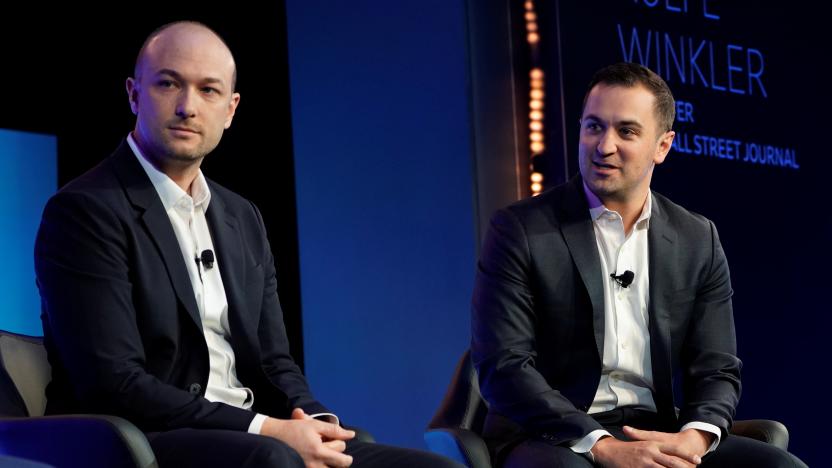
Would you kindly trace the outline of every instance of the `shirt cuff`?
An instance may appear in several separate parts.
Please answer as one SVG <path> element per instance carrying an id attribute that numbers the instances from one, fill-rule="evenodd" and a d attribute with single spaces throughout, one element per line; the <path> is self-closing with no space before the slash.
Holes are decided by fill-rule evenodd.
<path id="1" fill-rule="evenodd" d="M 309 415 L 312 419 L 316 419 L 321 420 L 325 422 L 331 423 L 337 426 L 340 426 L 340 421 L 338 416 L 333 413 L 317 413 Z"/>
<path id="2" fill-rule="evenodd" d="M 607 431 L 602 429 L 598 429 L 591 432 L 582 438 L 573 443 L 569 448 L 574 452 L 580 454 L 584 454 L 588 456 L 593 463 L 594 461 L 594 457 L 590 451 L 598 441 L 603 437 L 612 435 Z"/>
<path id="3" fill-rule="evenodd" d="M 250 424 L 247 432 L 251 434 L 260 434 L 263 424 L 267 418 L 267 416 L 259 413 L 255 415 Z"/>
<path id="4" fill-rule="evenodd" d="M 716 449 L 720 442 L 721 436 L 721 430 L 716 426 L 712 424 L 697 421 L 693 421 L 686 424 L 681 428 L 679 432 L 681 432 L 687 429 L 695 429 L 707 432 L 715 435 L 715 438 L 706 452 L 706 454 L 711 452 Z"/>

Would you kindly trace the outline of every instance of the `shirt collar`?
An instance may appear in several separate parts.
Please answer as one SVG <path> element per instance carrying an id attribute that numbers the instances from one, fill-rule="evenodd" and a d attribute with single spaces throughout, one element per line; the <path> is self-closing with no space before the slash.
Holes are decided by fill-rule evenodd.
<path id="1" fill-rule="evenodd" d="M 210 201 L 211 195 L 207 182 L 200 169 L 197 176 L 192 183 L 191 188 L 192 195 L 190 195 L 177 185 L 173 180 L 150 163 L 136 143 L 131 133 L 127 137 L 128 144 L 139 162 L 149 177 L 161 200 L 166 211 L 173 208 L 192 205 L 196 207 L 202 206 L 203 210 L 207 210 Z"/>
<path id="2" fill-rule="evenodd" d="M 590 216 L 593 221 L 597 221 L 603 214 L 609 212 L 619 216 L 620 214 L 605 207 L 599 197 L 591 191 L 584 180 L 583 185 L 583 189 L 589 205 Z M 648 196 L 640 216 L 636 221 L 635 226 L 640 227 L 649 228 L 649 220 L 652 213 L 652 191 L 648 190 Z"/>

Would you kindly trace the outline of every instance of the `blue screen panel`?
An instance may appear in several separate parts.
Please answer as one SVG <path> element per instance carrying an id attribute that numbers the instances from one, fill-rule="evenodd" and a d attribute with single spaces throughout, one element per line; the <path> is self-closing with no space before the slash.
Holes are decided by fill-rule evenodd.
<path id="1" fill-rule="evenodd" d="M 0 244 L 4 251 L 0 268 L 0 329 L 30 335 L 42 335 L 40 316 L 40 303 L 35 281 L 33 254 L 35 237 L 44 205 L 49 197 L 55 192 L 57 185 L 57 140 L 55 136 L 0 129 Z"/>

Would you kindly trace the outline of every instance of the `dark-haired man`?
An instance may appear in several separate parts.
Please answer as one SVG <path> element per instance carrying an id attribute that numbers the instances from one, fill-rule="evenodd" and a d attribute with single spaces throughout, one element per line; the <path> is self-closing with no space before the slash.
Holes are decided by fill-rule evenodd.
<path id="1" fill-rule="evenodd" d="M 664 161 L 673 142 L 674 99 L 665 81 L 647 68 L 633 63 L 620 63 L 598 70 L 587 89 L 580 122 L 579 157 L 580 174 L 565 184 L 496 212 L 485 240 L 473 296 L 472 357 L 479 373 L 481 390 L 489 405 L 485 433 L 499 465 L 510 467 L 666 466 L 803 466 L 789 454 L 764 443 L 728 434 L 740 393 L 740 361 L 737 357 L 728 266 L 714 224 L 649 190 L 654 167 Z M 673 376 L 678 376 L 683 392 L 678 414 L 674 405 Z"/>

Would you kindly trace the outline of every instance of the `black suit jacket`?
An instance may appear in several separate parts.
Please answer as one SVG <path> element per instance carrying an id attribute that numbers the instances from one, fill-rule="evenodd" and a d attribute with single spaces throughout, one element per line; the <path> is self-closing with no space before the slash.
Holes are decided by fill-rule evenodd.
<path id="1" fill-rule="evenodd" d="M 587 414 L 601 377 L 604 342 L 604 292 L 601 265 L 582 180 L 576 176 L 572 181 L 495 213 L 482 250 L 473 298 L 472 356 L 479 375 L 481 391 L 490 408 L 484 433 L 495 448 L 520 438 L 540 437 L 558 445 L 578 439 L 601 426 Z M 709 423 L 728 431 L 740 393 L 740 362 L 736 355 L 729 269 L 713 223 L 655 193 L 648 233 L 649 257 L 649 327 L 655 402 L 665 430 L 675 430 L 691 420 Z M 678 376 L 680 394 L 674 394 L 673 375 Z M 678 416 L 674 404 L 680 404 Z"/>
<path id="2" fill-rule="evenodd" d="M 247 430 L 254 414 L 250 411 L 203 399 L 209 375 L 209 358 L 194 293 L 172 225 L 154 187 L 125 141 L 110 158 L 59 191 L 46 205 L 35 248 L 36 273 L 42 299 L 42 316 L 46 346 L 54 377 L 47 389 L 47 413 L 106 413 L 126 417 L 147 432 L 187 427 Z M 229 305 L 228 318 L 239 381 L 254 391 L 254 411 L 287 419 L 293 407 L 302 407 L 308 414 L 327 410 L 311 396 L 305 379 L 291 357 L 276 289 L 275 267 L 260 214 L 251 202 L 208 180 L 212 198 L 206 215 Z"/>

